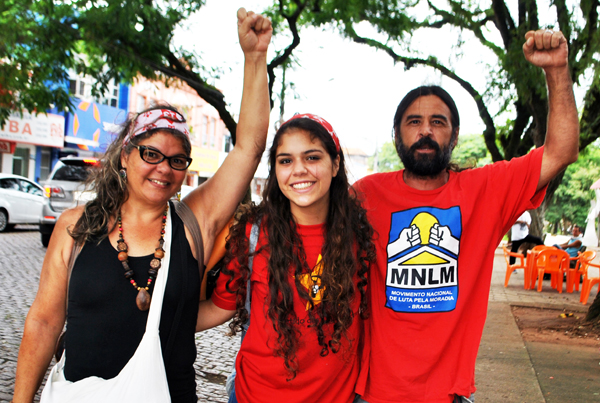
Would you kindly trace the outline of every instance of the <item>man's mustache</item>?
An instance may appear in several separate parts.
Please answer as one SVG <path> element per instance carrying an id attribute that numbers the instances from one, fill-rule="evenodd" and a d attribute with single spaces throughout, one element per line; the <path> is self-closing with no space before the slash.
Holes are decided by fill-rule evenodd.
<path id="1" fill-rule="evenodd" d="M 435 150 L 437 154 L 441 149 L 439 145 L 429 137 L 423 137 L 415 143 L 410 147 L 409 152 L 413 153 L 418 149 L 426 147 Z"/>

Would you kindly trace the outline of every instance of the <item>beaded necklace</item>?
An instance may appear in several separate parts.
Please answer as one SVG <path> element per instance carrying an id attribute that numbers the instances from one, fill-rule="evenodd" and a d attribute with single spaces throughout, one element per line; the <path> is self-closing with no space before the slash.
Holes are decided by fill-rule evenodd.
<path id="1" fill-rule="evenodd" d="M 159 244 L 154 253 L 154 257 L 151 261 L 148 271 L 149 276 L 145 287 L 139 287 L 133 278 L 135 272 L 129 267 L 128 260 L 128 247 L 123 237 L 121 214 L 120 210 L 117 218 L 118 224 L 119 238 L 117 242 L 118 258 L 121 262 L 125 271 L 124 275 L 138 292 L 136 299 L 136 305 L 141 311 L 145 311 L 149 309 L 151 300 L 151 296 L 148 291 L 151 284 L 155 278 L 161 266 L 161 260 L 165 254 L 163 247 L 166 221 L 169 206 L 168 202 L 162 217 L 162 222 L 161 235 L 159 239 Z"/>

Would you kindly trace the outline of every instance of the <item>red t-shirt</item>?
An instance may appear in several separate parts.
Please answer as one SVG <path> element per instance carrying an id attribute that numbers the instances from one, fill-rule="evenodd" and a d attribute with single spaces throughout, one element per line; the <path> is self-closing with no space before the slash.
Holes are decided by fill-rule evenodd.
<path id="1" fill-rule="evenodd" d="M 242 344 L 236 360 L 236 369 L 235 390 L 237 399 L 240 403 L 281 402 L 289 403 L 322 402 L 352 402 L 354 398 L 354 389 L 359 371 L 359 358 L 358 348 L 362 346 L 360 337 L 362 328 L 362 322 L 358 313 L 360 298 L 358 292 L 352 307 L 355 313 L 354 320 L 348 331 L 348 337 L 353 341 L 350 348 L 346 339 L 342 338 L 342 347 L 338 353 L 330 353 L 324 357 L 320 356 L 321 347 L 318 345 L 316 332 L 310 328 L 307 303 L 294 293 L 294 308 L 297 318 L 296 328 L 300 331 L 300 344 L 296 353 L 298 366 L 296 377 L 292 381 L 287 381 L 290 375 L 285 368 L 283 358 L 274 356 L 277 336 L 267 312 L 269 298 L 268 273 L 268 257 L 265 251 L 254 257 L 251 279 L 251 324 Z M 324 225 L 303 226 L 297 225 L 298 233 L 302 240 L 307 259 L 308 267 L 312 268 L 312 281 L 310 272 L 300 281 L 308 287 L 313 285 L 319 273 L 321 248 L 324 241 L 323 233 Z M 229 276 L 221 275 L 218 280 L 216 288 L 211 299 L 218 307 L 229 310 L 236 310 L 235 295 L 226 291 L 225 284 Z M 261 229 L 256 251 L 268 241 Z M 235 272 L 239 266 L 234 261 L 227 267 Z M 290 275 L 290 282 L 294 291 L 296 290 L 292 269 Z M 320 294 L 318 290 L 313 300 L 318 305 Z M 331 325 L 324 328 L 326 335 L 331 335 Z M 249 235 L 251 226 L 247 225 L 247 235 Z"/>
<path id="2" fill-rule="evenodd" d="M 400 402 L 449 403 L 455 394 L 469 397 L 475 390 L 474 382 L 475 362 L 486 316 L 494 254 L 500 240 L 523 211 L 539 207 L 546 190 L 536 192 L 540 172 L 543 149 L 539 148 L 524 157 L 458 173 L 451 172 L 448 183 L 435 190 L 420 191 L 405 185 L 402 171 L 371 175 L 360 180 L 355 186 L 360 193 L 370 221 L 376 233 L 377 267 L 372 267 L 369 285 L 371 315 L 366 331 L 362 368 L 356 391 L 369 403 Z"/>

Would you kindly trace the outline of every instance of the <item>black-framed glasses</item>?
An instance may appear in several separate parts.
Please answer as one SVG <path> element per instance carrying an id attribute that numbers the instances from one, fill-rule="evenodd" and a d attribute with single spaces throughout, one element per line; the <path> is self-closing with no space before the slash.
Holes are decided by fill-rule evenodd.
<path id="1" fill-rule="evenodd" d="M 166 156 L 159 151 L 153 148 L 147 146 L 141 145 L 134 145 L 139 150 L 141 159 L 147 163 L 156 165 L 160 163 L 166 159 L 172 169 L 182 171 L 187 169 L 190 165 L 192 161 L 192 158 L 180 155 L 172 156 Z"/>

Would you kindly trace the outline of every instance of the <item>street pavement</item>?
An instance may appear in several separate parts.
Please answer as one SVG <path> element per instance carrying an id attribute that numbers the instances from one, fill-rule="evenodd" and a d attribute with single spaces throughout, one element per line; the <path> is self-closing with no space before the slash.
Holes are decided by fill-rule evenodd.
<path id="1" fill-rule="evenodd" d="M 512 314 L 511 305 L 532 306 L 584 312 L 589 306 L 579 304 L 579 293 L 559 294 L 550 288 L 547 280 L 541 293 L 523 289 L 523 272 L 512 275 L 508 288 L 503 287 L 506 265 L 500 248 L 495 257 L 488 311 L 488 315 L 476 366 L 477 403 L 518 402 L 527 403 L 584 402 L 600 402 L 600 382 L 595 382 L 598 377 L 598 354 L 590 359 L 596 364 L 595 373 L 573 387 L 569 380 L 569 369 L 578 368 L 582 358 L 576 350 L 548 345 L 528 343 L 523 340 Z M 42 261 L 46 250 L 41 244 L 39 232 L 33 226 L 17 226 L 16 230 L 6 233 L 0 233 L 0 402 L 9 402 L 12 395 L 17 358 L 25 317 L 36 293 Z M 226 337 L 227 325 L 196 334 L 198 357 L 195 364 L 198 396 L 200 402 L 227 402 L 224 386 L 225 380 L 231 369 L 235 353 L 239 347 L 239 337 Z M 574 396 L 567 399 L 558 396 L 566 391 Z M 560 366 L 553 361 L 560 355 Z M 590 303 L 596 293 L 595 289 L 589 299 Z"/>
<path id="2" fill-rule="evenodd" d="M 563 310 L 584 316 L 595 296 L 597 288 L 591 293 L 586 306 L 579 302 L 580 292 L 566 293 L 564 284 L 562 294 L 550 287 L 550 280 L 544 280 L 542 292 L 524 289 L 524 279 L 522 269 L 511 276 L 508 287 L 504 288 L 504 279 L 506 272 L 506 265 L 502 250 L 498 248 L 495 255 L 487 317 L 476 364 L 476 403 L 510 402 L 515 403 L 589 403 L 600 402 L 600 374 L 599 367 L 600 355 L 597 347 L 582 347 L 578 343 L 568 344 L 558 344 L 542 342 L 524 341 L 511 310 L 511 306 L 519 306 Z"/>

